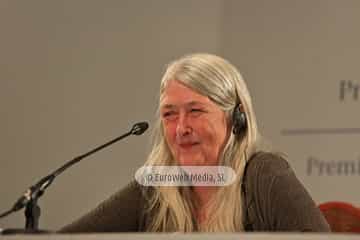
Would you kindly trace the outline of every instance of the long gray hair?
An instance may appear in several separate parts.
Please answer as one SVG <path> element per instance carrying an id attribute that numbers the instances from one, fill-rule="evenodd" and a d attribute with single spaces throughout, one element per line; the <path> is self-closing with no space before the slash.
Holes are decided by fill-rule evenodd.
<path id="1" fill-rule="evenodd" d="M 200 225 L 195 222 L 193 214 L 195 206 L 189 187 L 155 187 L 148 210 L 153 212 L 152 220 L 147 230 L 149 231 L 170 232 L 174 231 L 187 232 L 199 231 L 208 232 L 234 232 L 243 230 L 243 224 L 241 183 L 246 162 L 251 155 L 256 151 L 259 134 L 255 116 L 247 86 L 236 68 L 227 61 L 217 56 L 209 54 L 191 54 L 183 57 L 169 64 L 161 82 L 160 91 L 160 101 L 169 82 L 175 80 L 180 82 L 191 89 L 207 97 L 219 106 L 226 114 L 229 124 L 232 122 L 231 116 L 235 107 L 240 103 L 247 119 L 247 129 L 241 136 L 230 134 L 219 160 L 220 165 L 231 167 L 235 172 L 237 177 L 235 183 L 219 189 L 207 207 L 209 214 L 205 223 Z M 159 113 L 153 133 L 153 146 L 145 165 L 174 165 L 174 160 L 165 139 L 160 115 Z"/>

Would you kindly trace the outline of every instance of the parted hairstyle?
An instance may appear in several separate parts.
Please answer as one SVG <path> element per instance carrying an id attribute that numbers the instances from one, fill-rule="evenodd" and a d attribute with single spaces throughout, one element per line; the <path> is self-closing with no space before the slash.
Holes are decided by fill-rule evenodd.
<path id="1" fill-rule="evenodd" d="M 154 187 L 154 193 L 149 201 L 148 210 L 154 213 L 147 231 L 164 232 L 192 232 L 196 231 L 207 232 L 238 232 L 244 229 L 243 222 L 241 185 L 246 162 L 257 149 L 257 144 L 259 137 L 258 129 L 250 95 L 245 82 L 237 69 L 225 59 L 211 54 L 198 53 L 185 56 L 169 64 L 162 78 L 160 88 L 160 102 L 163 97 L 163 93 L 170 81 L 178 81 L 198 93 L 207 97 L 221 108 L 225 113 L 229 124 L 232 124 L 232 114 L 235 107 L 241 105 L 241 111 L 245 113 L 247 126 L 241 134 L 230 134 L 219 157 L 219 165 L 231 167 L 236 172 L 236 179 L 233 184 L 221 187 L 209 202 L 207 207 L 208 217 L 202 225 L 198 224 L 194 218 L 194 209 L 196 209 L 196 203 L 191 193 L 191 187 Z M 170 166 L 176 164 L 165 138 L 159 109 L 158 108 L 157 120 L 153 130 L 152 148 L 145 165 L 157 166 L 162 165 Z"/>

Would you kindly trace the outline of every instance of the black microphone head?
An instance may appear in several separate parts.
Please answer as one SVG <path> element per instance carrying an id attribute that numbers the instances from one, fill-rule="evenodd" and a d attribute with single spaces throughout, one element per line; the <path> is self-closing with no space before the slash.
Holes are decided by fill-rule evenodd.
<path id="1" fill-rule="evenodd" d="M 142 134 L 148 129 L 149 125 L 147 122 L 141 122 L 134 124 L 131 130 L 131 134 L 136 135 L 140 135 Z"/>

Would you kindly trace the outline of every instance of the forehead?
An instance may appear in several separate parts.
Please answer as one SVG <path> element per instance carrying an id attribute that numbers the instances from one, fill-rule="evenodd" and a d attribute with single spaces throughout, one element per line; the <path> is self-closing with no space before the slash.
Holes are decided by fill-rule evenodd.
<path id="1" fill-rule="evenodd" d="M 215 105 L 208 97 L 200 94 L 181 83 L 177 81 L 170 81 L 164 90 L 160 103 L 161 108 L 162 107 L 166 107 L 174 105 L 194 105 L 198 104 L 205 105 Z"/>

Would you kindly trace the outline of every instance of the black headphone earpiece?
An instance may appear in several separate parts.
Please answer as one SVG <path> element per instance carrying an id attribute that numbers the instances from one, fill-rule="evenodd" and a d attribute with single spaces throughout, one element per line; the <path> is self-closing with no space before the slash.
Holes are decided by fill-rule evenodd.
<path id="1" fill-rule="evenodd" d="M 233 111 L 232 118 L 233 129 L 233 133 L 236 135 L 239 135 L 245 131 L 247 127 L 247 123 L 246 116 L 245 112 L 241 111 L 241 104 L 237 104 Z"/>

